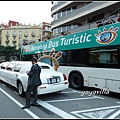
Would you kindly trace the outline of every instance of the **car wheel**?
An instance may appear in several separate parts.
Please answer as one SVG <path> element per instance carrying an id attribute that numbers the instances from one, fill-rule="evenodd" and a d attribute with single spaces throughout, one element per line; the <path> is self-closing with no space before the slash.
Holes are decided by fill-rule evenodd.
<path id="1" fill-rule="evenodd" d="M 72 88 L 77 89 L 82 89 L 83 85 L 83 80 L 81 75 L 77 73 L 72 73 L 70 76 L 69 82 L 69 86 Z"/>
<path id="2" fill-rule="evenodd" d="M 20 81 L 18 84 L 18 92 L 19 96 L 24 97 L 25 95 L 25 94 L 22 83 Z"/>

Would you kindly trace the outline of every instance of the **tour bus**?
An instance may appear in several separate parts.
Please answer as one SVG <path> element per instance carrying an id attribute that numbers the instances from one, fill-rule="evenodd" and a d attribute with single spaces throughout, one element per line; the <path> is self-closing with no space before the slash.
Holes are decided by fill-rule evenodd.
<path id="1" fill-rule="evenodd" d="M 76 89 L 82 89 L 83 87 L 84 86 L 97 88 L 102 89 L 106 89 L 110 91 L 120 93 L 120 27 L 120 22 L 115 22 L 117 23 L 102 26 L 98 28 L 95 28 L 63 36 L 56 38 L 51 39 L 46 41 L 28 45 L 24 46 L 22 46 L 21 51 L 21 55 L 24 55 L 35 54 L 39 55 L 38 61 L 41 61 L 49 64 L 54 67 L 55 70 L 62 72 L 66 74 L 68 78 L 70 87 Z"/>

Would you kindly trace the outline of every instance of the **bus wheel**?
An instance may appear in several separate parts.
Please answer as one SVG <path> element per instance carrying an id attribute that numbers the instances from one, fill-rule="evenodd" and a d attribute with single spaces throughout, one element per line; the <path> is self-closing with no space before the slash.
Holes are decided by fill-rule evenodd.
<path id="1" fill-rule="evenodd" d="M 78 89 L 82 89 L 83 85 L 83 80 L 81 75 L 77 73 L 74 73 L 70 75 L 69 84 L 71 88 Z"/>

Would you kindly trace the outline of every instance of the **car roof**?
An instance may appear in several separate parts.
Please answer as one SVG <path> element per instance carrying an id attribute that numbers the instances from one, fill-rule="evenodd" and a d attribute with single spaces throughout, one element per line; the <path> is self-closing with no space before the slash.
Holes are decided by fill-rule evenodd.
<path id="1" fill-rule="evenodd" d="M 21 63 L 23 63 L 21 64 L 26 63 L 31 63 L 31 61 L 8 61 L 6 62 L 1 62 L 4 63 L 18 63 L 16 64 Z M 49 66 L 51 65 L 41 62 L 36 62 L 40 65 L 45 65 Z"/>

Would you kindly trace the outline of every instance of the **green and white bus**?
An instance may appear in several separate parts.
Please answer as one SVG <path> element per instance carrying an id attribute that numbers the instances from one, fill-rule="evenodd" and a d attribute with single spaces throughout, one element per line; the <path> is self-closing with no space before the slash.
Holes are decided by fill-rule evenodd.
<path id="1" fill-rule="evenodd" d="M 60 71 L 66 74 L 68 78 L 70 87 L 74 88 L 75 89 L 81 89 L 83 86 L 92 87 L 103 89 L 106 89 L 110 91 L 120 93 L 120 27 L 120 23 L 113 23 L 115 24 L 111 24 L 100 27 L 87 30 L 64 36 L 62 36 L 58 38 L 51 39 L 44 42 L 41 42 L 24 46 L 22 46 L 21 53 L 21 55 L 27 55 L 31 54 L 40 53 L 41 57 L 37 60 L 47 63 L 51 65 L 56 69 L 54 70 Z"/>

